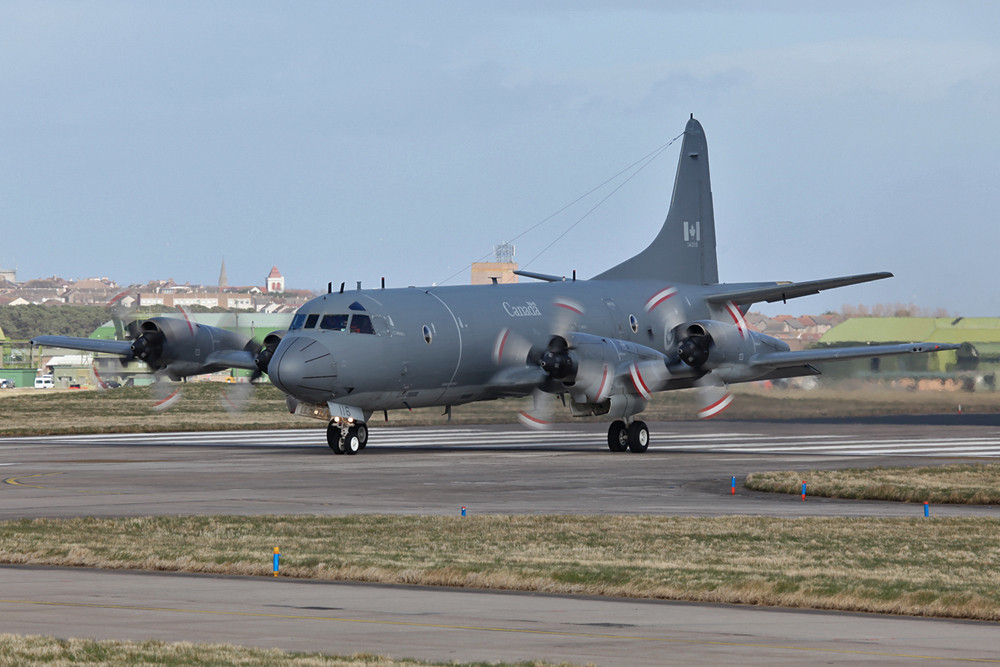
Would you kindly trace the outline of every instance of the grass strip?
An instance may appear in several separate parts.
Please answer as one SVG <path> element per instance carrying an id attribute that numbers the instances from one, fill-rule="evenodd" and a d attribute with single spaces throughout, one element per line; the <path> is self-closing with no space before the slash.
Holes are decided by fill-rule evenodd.
<path id="1" fill-rule="evenodd" d="M 271 576 L 273 547 L 282 549 L 280 576 L 367 582 L 379 582 L 764 605 L 1000 620 L 1000 520 L 989 518 L 824 518 L 782 519 L 763 517 L 690 518 L 641 516 L 518 516 L 428 517 L 365 515 L 344 517 L 167 517 L 110 519 L 22 520 L 0 523 L 0 562 Z"/>
<path id="2" fill-rule="evenodd" d="M 9 436 L 202 430 L 240 430 L 326 427 L 323 421 L 289 415 L 283 394 L 270 384 L 256 386 L 246 410 L 235 415 L 225 411 L 221 398 L 225 387 L 217 382 L 191 382 L 183 384 L 183 397 L 171 410 L 152 412 L 153 399 L 147 387 L 128 387 L 104 391 L 82 390 L 0 390 L 0 436 Z M 960 394 L 930 391 L 913 393 L 874 388 L 834 388 L 811 391 L 767 390 L 749 384 L 733 387 L 738 398 L 719 420 L 863 417 L 893 414 L 953 413 L 961 402 L 965 413 L 996 413 L 1000 408 L 993 394 Z M 452 413 L 451 424 L 516 423 L 527 399 L 507 399 L 456 406 Z M 646 421 L 691 420 L 697 414 L 696 393 L 687 390 L 655 393 L 642 417 Z M 437 425 L 449 423 L 441 408 L 390 411 L 390 426 Z M 576 421 L 555 397 L 551 396 L 556 421 Z M 604 417 L 583 420 L 606 424 Z M 383 423 L 379 413 L 373 423 Z"/>
<path id="3" fill-rule="evenodd" d="M 50 637 L 3 634 L 0 638 L 0 665 L 75 665 L 106 666 L 131 664 L 156 665 L 160 667 L 228 667 L 234 665 L 245 667 L 269 667 L 275 665 L 298 667 L 484 667 L 543 667 L 556 665 L 548 662 L 489 663 L 429 662 L 407 659 L 395 659 L 369 654 L 358 654 L 351 656 L 336 656 L 319 653 L 288 652 L 276 649 L 249 648 L 227 644 L 199 644 L 187 642 L 168 643 L 154 640 L 144 641 L 127 641 L 76 639 L 58 639 Z"/>
<path id="4" fill-rule="evenodd" d="M 803 480 L 807 485 L 807 494 L 813 496 L 853 499 L 878 500 L 943 504 L 1000 504 L 1000 463 L 984 464 L 959 464 L 913 468 L 897 467 L 882 467 L 859 469 L 760 472 L 748 474 L 744 485 L 750 490 L 800 495 Z"/>

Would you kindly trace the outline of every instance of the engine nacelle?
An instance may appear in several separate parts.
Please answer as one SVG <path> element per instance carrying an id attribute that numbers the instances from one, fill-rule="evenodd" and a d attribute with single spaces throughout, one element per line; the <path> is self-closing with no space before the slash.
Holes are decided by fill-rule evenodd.
<path id="1" fill-rule="evenodd" d="M 651 348 L 636 343 L 575 332 L 568 335 L 566 341 L 568 345 L 566 353 L 572 362 L 573 375 L 562 379 L 564 385 L 570 388 L 574 401 L 583 404 L 595 404 L 604 402 L 612 393 L 621 394 L 621 387 L 615 388 L 615 381 L 629 374 L 625 369 L 641 365 L 647 370 L 646 375 L 649 387 L 643 389 L 655 391 L 660 383 L 666 380 L 668 373 L 666 368 L 667 356 Z"/>
<path id="2" fill-rule="evenodd" d="M 163 317 L 154 317 L 140 323 L 138 336 L 133 342 L 131 347 L 133 356 L 148 364 L 155 371 L 165 371 L 174 379 L 222 370 L 229 366 L 207 363 L 208 358 L 213 352 L 247 349 L 252 347 L 252 340 L 246 335 L 177 318 Z"/>
<path id="3" fill-rule="evenodd" d="M 710 370 L 732 364 L 745 362 L 756 352 L 762 338 L 771 338 L 745 328 L 714 320 L 701 320 L 682 325 L 678 330 L 677 355 L 684 364 L 696 369 Z"/>

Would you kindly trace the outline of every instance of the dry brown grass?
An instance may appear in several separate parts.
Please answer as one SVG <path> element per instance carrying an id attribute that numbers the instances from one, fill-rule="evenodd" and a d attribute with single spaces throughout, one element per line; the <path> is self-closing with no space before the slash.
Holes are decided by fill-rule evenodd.
<path id="1" fill-rule="evenodd" d="M 802 481 L 807 481 L 807 493 L 813 496 L 892 501 L 971 504 L 1000 504 L 1000 464 L 961 464 L 912 468 L 883 468 L 765 472 L 748 474 L 745 484 L 748 489 L 769 492 L 800 494 Z"/>
<path id="2" fill-rule="evenodd" d="M 0 562 L 270 576 L 273 547 L 281 547 L 281 576 L 701 601 L 1000 620 L 1000 520 L 979 518 L 852 519 L 822 518 L 788 520 L 760 517 L 690 518 L 627 516 L 500 516 L 444 517 L 355 516 L 351 517 L 215 517 L 41 520 L 0 523 Z"/>
<path id="3" fill-rule="evenodd" d="M 472 663 L 447 662 L 443 663 L 391 658 L 368 654 L 358 654 L 351 656 L 335 656 L 318 653 L 287 652 L 276 649 L 249 648 L 227 644 L 197 644 L 188 642 L 168 643 L 160 641 L 99 641 L 87 639 L 58 639 L 50 637 L 2 634 L 0 638 L 0 665 L 45 665 L 51 667 L 82 665 L 93 667 L 115 667 L 128 664 L 141 664 L 162 666 L 227 667 L 233 665 L 248 667 L 269 667 L 276 664 L 294 667 L 472 667 Z M 529 661 L 514 663 L 498 663 L 496 667 L 555 667 L 554 663 Z"/>
<path id="4" fill-rule="evenodd" d="M 123 388 L 103 392 L 83 390 L 0 390 L 0 436 L 117 432 L 307 428 L 322 428 L 323 422 L 288 414 L 283 395 L 269 384 L 257 387 L 247 411 L 232 415 L 220 407 L 221 387 L 219 383 L 187 382 L 182 400 L 171 410 L 158 414 L 150 409 L 152 401 L 147 388 Z M 953 392 L 910 392 L 853 385 L 840 388 L 809 391 L 795 390 L 767 390 L 750 384 L 733 387 L 738 399 L 719 419 L 784 419 L 956 412 L 960 403 L 965 413 L 1000 412 L 1000 402 L 991 394 L 957 394 Z M 514 423 L 526 400 L 510 399 L 457 406 L 453 411 L 454 424 Z M 696 410 L 694 392 L 686 390 L 656 394 L 642 417 L 647 420 L 693 420 Z M 390 423 L 397 425 L 434 425 L 448 422 L 440 407 L 390 412 Z M 555 396 L 550 399 L 557 405 L 553 417 L 558 421 L 574 421 Z M 599 417 L 590 421 L 607 421 Z"/>

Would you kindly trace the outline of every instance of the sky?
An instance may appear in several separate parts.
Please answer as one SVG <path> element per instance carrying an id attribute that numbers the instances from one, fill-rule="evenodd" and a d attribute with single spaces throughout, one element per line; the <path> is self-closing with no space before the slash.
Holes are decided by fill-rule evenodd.
<path id="1" fill-rule="evenodd" d="M 1000 256 L 1000 2 L 815 2 L 336 2 L 64 2 L 0 0 L 0 267 L 18 269 L 18 279 L 109 277 L 122 284 L 160 279 L 215 285 L 224 258 L 230 285 L 260 285 L 275 264 L 291 288 L 325 290 L 327 282 L 394 286 L 467 283 L 470 263 L 491 258 L 494 244 L 513 240 L 520 267 L 546 274 L 592 276 L 638 252 L 657 234 L 669 205 L 679 141 L 646 164 L 640 161 L 681 133 L 690 113 L 701 121 L 709 143 L 721 282 L 805 280 L 884 270 L 896 273 L 892 279 L 754 309 L 770 314 L 836 311 L 846 304 L 908 304 L 961 316 L 1000 316 L 996 275 Z M 552 215 L 638 161 L 640 165 L 564 211 Z"/>

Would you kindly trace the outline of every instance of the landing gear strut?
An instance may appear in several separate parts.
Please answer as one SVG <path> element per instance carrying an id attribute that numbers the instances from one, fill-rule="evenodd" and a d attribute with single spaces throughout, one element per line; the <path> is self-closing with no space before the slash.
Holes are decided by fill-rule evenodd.
<path id="1" fill-rule="evenodd" d="M 351 455 L 357 454 L 360 450 L 365 448 L 368 438 L 368 429 L 364 423 L 353 423 L 346 420 L 331 420 L 327 428 L 327 441 L 330 448 L 338 455 L 346 454 Z"/>
<path id="2" fill-rule="evenodd" d="M 641 421 L 634 421 L 628 425 L 622 420 L 617 420 L 610 425 L 608 433 L 608 441 L 609 449 L 614 452 L 623 452 L 628 450 L 634 453 L 643 453 L 648 450 L 649 438 L 649 431 L 647 425 Z"/>

